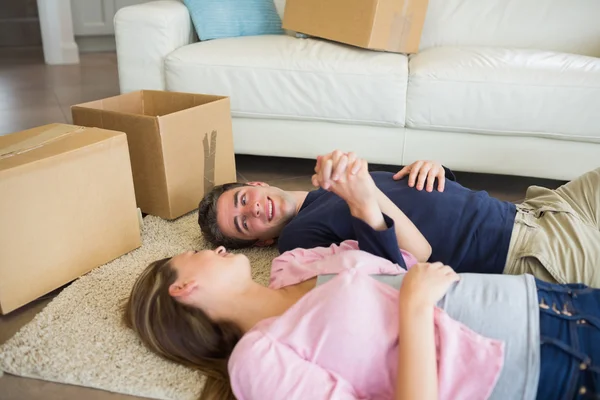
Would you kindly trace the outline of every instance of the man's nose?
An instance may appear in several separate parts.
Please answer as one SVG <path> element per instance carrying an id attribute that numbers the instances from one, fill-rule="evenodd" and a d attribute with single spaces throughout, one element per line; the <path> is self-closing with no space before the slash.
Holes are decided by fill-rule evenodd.
<path id="1" fill-rule="evenodd" d="M 254 203 L 248 204 L 247 210 L 246 211 L 248 216 L 257 218 L 260 217 L 261 213 L 260 205 L 259 201 Z"/>

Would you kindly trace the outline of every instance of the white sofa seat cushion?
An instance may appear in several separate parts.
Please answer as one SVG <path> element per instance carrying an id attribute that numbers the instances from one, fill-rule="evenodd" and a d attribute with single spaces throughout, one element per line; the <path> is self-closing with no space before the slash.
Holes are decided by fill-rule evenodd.
<path id="1" fill-rule="evenodd" d="M 526 135 L 596 142 L 600 140 L 600 59 L 586 56 L 521 49 L 484 48 L 472 47 L 442 47 L 430 49 L 411 57 L 409 64 L 409 85 L 407 97 L 407 116 L 406 125 L 411 128 L 493 134 Z"/>
<path id="2" fill-rule="evenodd" d="M 214 40 L 187 45 L 172 52 L 165 61 L 166 84 L 168 90 L 231 96 L 233 116 L 311 120 L 322 120 L 358 124 L 404 126 L 406 91 L 408 75 L 408 61 L 405 55 L 375 52 L 313 39 L 299 39 L 283 35 L 272 35 Z"/>

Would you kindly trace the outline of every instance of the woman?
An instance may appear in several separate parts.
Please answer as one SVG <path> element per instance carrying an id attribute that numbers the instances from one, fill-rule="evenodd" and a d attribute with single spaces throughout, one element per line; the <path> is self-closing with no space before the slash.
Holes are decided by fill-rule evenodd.
<path id="1" fill-rule="evenodd" d="M 141 275 L 134 286 L 125 311 L 125 320 L 149 349 L 166 358 L 198 369 L 208 376 L 202 398 L 219 399 L 369 399 L 528 399 L 597 398 L 600 352 L 600 293 L 581 285 L 551 285 L 527 276 L 457 275 L 448 267 L 437 264 L 415 264 L 398 250 L 393 221 L 382 214 L 371 202 L 349 201 L 358 243 L 348 242 L 328 249 L 298 250 L 282 255 L 274 265 L 274 271 L 296 271 L 282 278 L 281 272 L 268 289 L 252 282 L 249 261 L 242 255 L 233 255 L 218 247 L 215 251 L 189 252 L 153 263 Z M 350 191 L 360 188 L 361 175 L 338 182 Z M 399 265 L 413 265 L 405 275 Z M 339 274 L 315 276 L 313 271 Z"/>

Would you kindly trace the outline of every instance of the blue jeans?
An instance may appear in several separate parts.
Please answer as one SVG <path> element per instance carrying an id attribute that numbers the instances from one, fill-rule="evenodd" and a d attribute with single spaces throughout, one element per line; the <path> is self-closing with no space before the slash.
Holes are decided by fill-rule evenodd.
<path id="1" fill-rule="evenodd" d="M 537 398 L 543 400 L 600 399 L 600 290 L 590 288 L 582 284 L 561 285 L 544 282 L 536 279 L 540 309 L 541 367 Z"/>

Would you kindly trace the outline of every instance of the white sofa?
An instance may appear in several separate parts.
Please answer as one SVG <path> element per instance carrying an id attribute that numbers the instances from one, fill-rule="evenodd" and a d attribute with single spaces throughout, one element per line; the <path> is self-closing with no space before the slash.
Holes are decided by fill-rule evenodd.
<path id="1" fill-rule="evenodd" d="M 198 42 L 186 7 L 178 1 L 157 1 L 121 9 L 114 18 L 121 92 L 149 89 L 228 95 L 231 99 L 236 153 L 311 158 L 337 147 L 355 151 L 372 162 L 401 165 L 420 159 L 437 159 L 455 170 L 564 179 L 570 179 L 600 164 L 600 0 L 430 0 L 419 54 L 410 56 L 370 51 L 316 39 L 299 39 L 290 35 L 245 37 Z M 279 13 L 283 13 L 285 0 L 275 0 Z"/>

